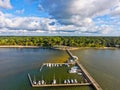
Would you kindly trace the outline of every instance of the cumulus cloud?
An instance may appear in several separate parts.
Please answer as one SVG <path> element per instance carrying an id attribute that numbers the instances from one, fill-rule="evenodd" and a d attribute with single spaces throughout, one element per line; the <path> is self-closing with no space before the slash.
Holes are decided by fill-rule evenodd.
<path id="1" fill-rule="evenodd" d="M 102 15 L 107 13 L 107 10 L 108 12 L 110 8 L 111 8 L 118 3 L 118 0 L 88 0 L 90 1 L 86 0 L 42 0 L 41 3 L 42 7 L 54 18 L 58 20 L 60 20 L 58 21 L 62 24 L 76 24 L 81 25 L 82 24 L 78 22 L 82 22 L 80 21 L 83 20 L 87 18 L 91 18 L 96 16 L 98 15 Z M 76 20 L 76 23 L 75 22 Z"/>
<path id="2" fill-rule="evenodd" d="M 103 25 L 102 27 L 102 23 L 100 23 L 101 25 L 98 25 L 97 22 L 94 21 L 94 17 L 95 18 L 106 15 L 115 15 L 119 13 L 120 12 L 119 7 L 116 8 L 115 7 L 119 5 L 119 0 L 87 0 L 41 0 L 40 5 L 44 11 L 48 12 L 51 17 L 57 20 L 61 25 L 61 31 L 64 30 L 68 31 L 69 33 L 69 30 L 75 31 L 83 33 L 97 33 L 106 34 L 110 33 L 113 28 L 112 26 L 108 26 L 108 27 Z M 100 18 L 98 19 L 102 20 L 100 21 L 105 23 L 105 20 L 103 20 Z M 108 22 L 105 24 L 107 25 L 110 23 Z M 116 9 L 112 9 L 114 8 L 115 8 Z"/>
<path id="3" fill-rule="evenodd" d="M 20 17 L 7 13 L 0 12 L 0 33 L 4 33 L 4 31 L 11 33 L 13 32 L 16 33 L 42 33 L 49 34 L 47 33 L 58 34 L 60 33 L 67 34 L 75 35 L 74 34 L 78 35 L 87 34 L 95 35 L 100 34 L 98 35 L 107 34 L 107 35 L 119 31 L 120 29 L 119 24 L 120 26 L 120 16 L 119 18 L 120 10 L 120 4 L 119 0 L 40 0 L 40 2 L 38 5 L 38 9 L 41 11 L 47 12 L 49 15 L 49 17 L 48 18 L 36 17 Z M 12 7 L 9 0 L 0 0 L 0 7 L 5 8 L 12 8 Z M 20 9 L 22 10 L 16 10 L 17 15 L 18 14 L 20 14 L 24 13 L 24 9 Z M 7 3 L 5 6 L 4 3 L 7 2 Z M 36 3 L 36 0 L 32 0 L 35 1 Z M 116 29 L 117 31 L 114 30 Z"/>
<path id="4" fill-rule="evenodd" d="M 52 25 L 49 24 L 54 22 L 55 24 L 56 22 L 56 20 L 54 19 L 45 18 L 35 17 L 16 17 L 18 16 L 13 17 L 10 15 L 11 16 L 7 16 L 10 14 L 7 14 L 7 15 L 1 12 L 0 13 L 0 32 L 6 31 L 7 29 L 7 32 L 11 32 L 12 31 L 17 32 L 21 32 L 21 31 L 29 33 L 26 31 L 33 32 L 39 32 L 52 31 L 56 30 L 57 27 L 56 24 Z"/>
<path id="5" fill-rule="evenodd" d="M 0 0 L 0 6 L 1 8 L 10 9 L 12 8 L 12 6 L 10 2 L 10 0 Z"/>

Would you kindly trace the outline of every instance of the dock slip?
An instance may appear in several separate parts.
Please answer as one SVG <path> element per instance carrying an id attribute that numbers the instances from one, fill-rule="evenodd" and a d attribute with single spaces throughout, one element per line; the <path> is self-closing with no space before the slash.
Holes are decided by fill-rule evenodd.
<path id="1" fill-rule="evenodd" d="M 75 61 L 76 63 L 81 69 L 84 74 L 91 83 L 96 90 L 102 90 L 102 88 L 100 86 L 92 77 L 82 65 L 77 61 Z M 74 57 L 71 52 L 67 49 L 68 50 L 66 50 L 69 56 L 73 58 L 74 58 Z"/>
<path id="2" fill-rule="evenodd" d="M 37 85 L 33 84 L 30 74 L 28 72 L 28 77 L 30 81 L 31 86 L 34 87 L 59 87 L 72 86 L 88 86 L 92 84 L 90 83 L 81 83 L 69 84 L 45 84 L 41 85 L 35 84 Z"/>

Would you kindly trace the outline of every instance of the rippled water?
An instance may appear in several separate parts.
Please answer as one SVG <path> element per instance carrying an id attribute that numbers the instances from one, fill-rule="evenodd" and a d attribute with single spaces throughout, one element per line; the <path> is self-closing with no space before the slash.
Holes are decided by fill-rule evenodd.
<path id="1" fill-rule="evenodd" d="M 33 49 L 21 48 L 23 49 L 17 48 L 0 48 L 0 90 L 57 90 L 92 90 L 92 88 L 88 87 L 69 87 L 44 88 L 32 88 L 28 82 L 27 73 L 33 73 L 38 71 L 40 66 L 43 62 L 62 62 L 68 58 L 67 52 L 63 51 L 48 49 Z M 80 50 L 72 51 L 73 54 L 78 56 L 80 61 L 88 71 L 100 85 L 103 89 L 104 90 L 119 90 L 120 88 L 120 69 L 119 71 L 120 65 L 120 50 L 105 50 L 87 49 L 84 49 Z"/>
<path id="2" fill-rule="evenodd" d="M 64 51 L 55 50 L 49 49 L 31 49 L 21 48 L 23 49 L 17 48 L 0 48 L 0 90 L 57 90 L 79 90 L 93 90 L 89 87 L 66 87 L 44 88 L 32 88 L 30 85 L 27 75 L 27 73 L 33 73 L 33 74 L 39 71 L 40 65 L 44 62 L 62 62 L 69 58 L 68 57 L 67 53 Z"/>
<path id="3" fill-rule="evenodd" d="M 80 61 L 88 71 L 100 85 L 103 89 L 104 90 L 120 90 L 120 49 L 110 50 L 103 50 L 89 49 L 85 49 L 83 50 L 73 51 L 74 54 L 78 56 L 79 56 Z"/>

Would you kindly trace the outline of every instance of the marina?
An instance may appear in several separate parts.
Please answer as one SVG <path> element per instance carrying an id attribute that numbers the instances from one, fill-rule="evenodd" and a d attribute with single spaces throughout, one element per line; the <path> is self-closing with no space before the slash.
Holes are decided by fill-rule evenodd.
<path id="1" fill-rule="evenodd" d="M 0 80 L 1 84 L 0 86 L 1 90 L 96 90 L 92 87 L 91 86 L 93 85 L 85 86 L 70 86 L 64 87 L 45 87 L 33 88 L 30 83 L 28 77 L 28 73 L 29 73 L 33 81 L 34 79 L 34 75 L 37 81 L 37 82 L 42 79 L 42 74 L 40 77 L 41 72 L 39 71 L 41 66 L 42 66 L 42 63 L 55 63 L 59 61 L 62 63 L 64 62 L 62 61 L 68 60 L 68 56 L 66 52 L 67 51 L 63 51 L 48 49 L 24 49 L 6 48 L 8 49 L 3 48 L 1 51 L 1 60 L 3 57 L 4 63 L 3 65 L 2 61 L 0 65 L 1 67 L 1 76 Z M 87 49 L 82 49 L 84 50 L 79 50 L 71 51 L 73 55 L 75 55 L 79 57 L 79 63 L 83 65 L 83 66 L 97 82 L 102 88 L 104 90 L 116 90 L 120 88 L 119 83 L 120 79 L 119 75 L 120 71 L 119 70 L 120 66 L 119 65 L 120 61 L 119 56 L 120 50 L 105 50 Z M 62 67 L 55 67 L 47 68 L 48 69 L 46 72 L 44 66 L 42 70 L 43 72 L 43 69 L 47 75 L 45 76 L 43 73 L 43 78 L 45 81 L 47 77 L 51 77 L 50 78 L 50 80 L 53 80 L 54 76 L 54 73 L 50 74 L 49 70 L 53 70 L 55 68 L 56 68 L 54 72 L 55 72 L 55 77 L 57 81 L 58 84 L 59 82 L 59 77 L 62 79 L 60 80 L 63 84 L 62 78 L 65 80 L 69 78 L 69 79 L 73 79 L 75 78 L 79 81 L 76 77 L 71 78 L 73 77 L 66 76 L 66 78 L 63 77 L 65 76 L 64 73 L 66 72 L 59 70 L 61 71 L 55 71 L 58 70 L 60 68 L 62 69 Z M 6 62 L 10 61 L 11 65 L 8 63 Z M 117 62 L 113 64 L 113 61 Z M 116 67 L 112 67 L 111 69 L 111 65 Z M 49 78 L 47 82 L 49 83 Z M 110 56 L 109 58 L 107 57 L 109 55 Z M 60 75 L 58 74 L 56 73 L 60 73 Z M 112 76 L 113 78 L 109 77 Z M 25 56 L 22 55 L 26 54 L 25 55 Z M 71 72 L 70 76 L 72 74 Z M 118 81 L 118 82 L 115 81 L 119 80 Z M 5 58 L 7 57 L 8 59 Z M 15 57 L 17 58 L 12 58 Z M 108 63 L 107 65 L 105 64 Z M 4 53 L 4 57 L 3 55 Z M 29 63 L 29 67 L 28 65 Z M 38 77 L 37 75 L 38 73 Z"/>
<path id="2" fill-rule="evenodd" d="M 40 80 L 36 80 L 34 76 L 34 78 L 32 77 L 31 79 L 31 76 L 28 72 L 28 76 L 31 86 L 34 87 L 56 87 L 59 86 L 57 87 L 61 86 L 59 87 L 63 86 L 61 87 L 65 86 L 63 87 L 68 86 L 92 86 L 96 89 L 94 90 L 102 90 L 102 89 L 99 85 L 90 75 L 81 64 L 77 61 L 78 59 L 78 57 L 77 56 L 73 56 L 71 52 L 68 50 L 66 50 L 70 57 L 67 61 L 67 63 L 43 63 L 39 71 L 40 74 L 46 70 L 48 70 L 49 72 L 48 72 L 43 75 L 42 73 L 42 79 Z M 56 78 L 58 73 L 53 72 L 56 71 L 63 70 L 63 68 L 66 73 L 65 78 L 59 78 L 61 77 Z M 48 73 L 48 75 L 50 71 L 54 74 L 51 75 L 51 77 L 54 77 L 52 78 L 46 79 L 46 77 L 44 75 Z M 44 77 L 44 80 L 43 78 Z"/>

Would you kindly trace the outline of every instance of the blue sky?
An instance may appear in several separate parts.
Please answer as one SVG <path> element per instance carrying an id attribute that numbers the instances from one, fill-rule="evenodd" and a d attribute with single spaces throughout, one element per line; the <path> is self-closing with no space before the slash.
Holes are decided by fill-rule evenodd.
<path id="1" fill-rule="evenodd" d="M 0 0 L 0 35 L 11 35 L 34 36 L 57 36 L 55 35 L 62 36 L 120 36 L 120 4 L 119 0 Z"/>
<path id="2" fill-rule="evenodd" d="M 13 14 L 17 16 L 28 16 L 26 17 L 30 16 L 43 17 L 48 17 L 48 14 L 46 12 L 40 11 L 38 7 L 39 3 L 39 1 L 35 0 L 37 1 L 27 0 L 10 0 L 10 3 L 12 7 L 12 9 L 7 9 L 1 8 L 1 9 L 4 13 L 8 13 Z M 22 11 L 23 9 L 24 12 L 21 12 Z M 18 11 L 18 13 L 16 12 L 17 11 Z M 19 12 L 20 11 L 21 13 L 19 13 Z"/>

